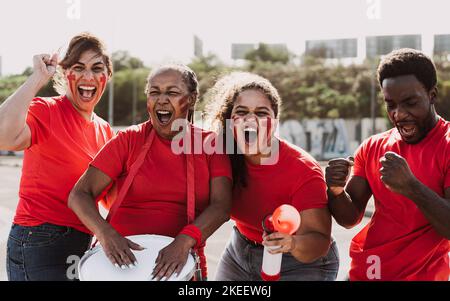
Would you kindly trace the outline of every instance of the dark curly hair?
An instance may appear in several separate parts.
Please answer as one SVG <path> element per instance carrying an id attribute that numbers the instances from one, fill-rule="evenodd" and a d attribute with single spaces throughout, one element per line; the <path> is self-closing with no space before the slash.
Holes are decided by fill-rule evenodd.
<path id="1" fill-rule="evenodd" d="M 208 91 L 206 96 L 207 100 L 206 111 L 207 119 L 210 123 L 211 129 L 216 131 L 220 135 L 222 135 L 224 145 L 226 145 L 227 137 L 233 137 L 233 134 L 225 122 L 231 118 L 231 113 L 235 102 L 240 93 L 247 90 L 257 90 L 263 93 L 268 99 L 274 112 L 275 118 L 279 118 L 281 103 L 281 98 L 276 88 L 266 79 L 258 75 L 246 72 L 233 72 L 224 76 L 217 81 L 213 88 Z M 237 152 L 237 145 L 233 139 L 229 139 L 233 144 L 233 153 L 229 155 L 232 167 L 233 181 L 233 186 L 247 187 L 247 173 L 244 155 Z"/>
<path id="2" fill-rule="evenodd" d="M 383 80 L 387 78 L 391 78 L 406 75 L 414 75 L 423 85 L 426 90 L 429 91 L 435 87 L 437 83 L 436 67 L 430 58 L 420 51 L 408 48 L 401 48 L 403 49 L 394 50 L 381 60 L 377 70 L 378 76 L 378 81 L 381 88 L 382 86 Z"/>

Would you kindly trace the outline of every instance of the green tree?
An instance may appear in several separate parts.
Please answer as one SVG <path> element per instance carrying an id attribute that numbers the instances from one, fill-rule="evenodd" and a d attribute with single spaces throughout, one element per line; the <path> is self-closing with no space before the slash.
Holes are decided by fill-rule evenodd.
<path id="1" fill-rule="evenodd" d="M 113 68 L 114 71 L 117 72 L 122 70 L 131 69 L 135 69 L 144 68 L 144 64 L 142 60 L 136 57 L 130 55 L 128 51 L 124 51 L 120 50 L 122 51 L 117 51 L 112 54 Z"/>
<path id="2" fill-rule="evenodd" d="M 196 110 L 201 111 L 203 110 L 205 103 L 204 99 L 208 89 L 212 87 L 218 78 L 223 74 L 232 69 L 226 65 L 214 54 L 210 53 L 205 56 L 197 57 L 193 59 L 189 66 L 196 74 L 199 82 L 199 100 L 196 106 Z"/>
<path id="3" fill-rule="evenodd" d="M 288 48 L 279 47 L 275 47 L 264 43 L 260 43 L 256 49 L 248 52 L 245 56 L 245 58 L 248 62 L 248 69 L 252 70 L 257 67 L 258 64 L 262 62 L 264 63 L 281 64 L 287 64 L 295 56 L 286 49 Z"/>

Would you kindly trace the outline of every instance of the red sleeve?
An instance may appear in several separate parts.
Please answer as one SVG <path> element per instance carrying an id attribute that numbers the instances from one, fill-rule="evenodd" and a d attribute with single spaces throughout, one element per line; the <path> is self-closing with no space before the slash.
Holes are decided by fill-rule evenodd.
<path id="1" fill-rule="evenodd" d="M 210 172 L 211 178 L 220 177 L 222 176 L 227 177 L 231 180 L 232 180 L 232 174 L 230 161 L 228 155 L 224 154 L 219 154 L 215 153 L 211 155 L 210 164 Z"/>
<path id="2" fill-rule="evenodd" d="M 366 159 L 367 145 L 369 141 L 368 139 L 361 144 L 355 152 L 354 159 L 354 165 L 352 170 L 354 176 L 358 176 L 367 179 L 366 174 L 365 163 L 366 165 Z"/>
<path id="3" fill-rule="evenodd" d="M 106 144 L 102 148 L 90 164 L 92 166 L 100 170 L 110 177 L 111 179 L 116 180 L 126 169 L 126 164 L 128 157 L 129 153 L 128 144 L 128 138 L 129 133 L 125 132 L 120 132 L 115 136 Z"/>
<path id="4" fill-rule="evenodd" d="M 328 202 L 327 195 L 327 187 L 323 175 L 321 171 L 313 170 L 313 173 L 309 175 L 301 178 L 309 180 L 302 180 L 301 186 L 293 193 L 292 198 L 292 205 L 297 208 L 299 212 L 304 210 L 316 208 L 323 208 L 327 207 Z"/>
<path id="5" fill-rule="evenodd" d="M 48 138 L 51 133 L 51 120 L 50 107 L 48 101 L 40 98 L 35 98 L 31 103 L 28 111 L 27 118 L 26 122 L 29 127 L 31 131 L 31 142 L 30 147 L 35 144 L 40 143 L 44 141 Z"/>

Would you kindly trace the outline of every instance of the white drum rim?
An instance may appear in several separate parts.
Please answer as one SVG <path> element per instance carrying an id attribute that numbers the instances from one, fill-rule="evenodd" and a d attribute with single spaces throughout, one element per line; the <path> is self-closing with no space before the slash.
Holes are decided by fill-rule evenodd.
<path id="1" fill-rule="evenodd" d="M 80 260 L 78 264 L 78 273 L 79 281 L 91 281 L 89 280 L 83 279 L 82 275 L 81 270 L 82 265 L 93 255 L 100 251 L 103 247 L 99 244 L 94 247 L 94 248 L 87 250 Z M 171 240 L 171 243 L 174 239 L 174 238 L 167 236 L 160 235 L 154 234 L 143 234 L 139 235 L 134 235 L 124 237 L 130 240 L 134 238 L 153 237 L 157 237 Z M 182 279 L 176 280 L 179 281 L 187 281 L 193 277 L 195 273 L 195 265 L 194 266 L 194 269 L 191 271 Z M 192 257 L 192 254 L 187 255 Z M 195 258 L 194 259 L 194 264 L 195 264 Z"/>

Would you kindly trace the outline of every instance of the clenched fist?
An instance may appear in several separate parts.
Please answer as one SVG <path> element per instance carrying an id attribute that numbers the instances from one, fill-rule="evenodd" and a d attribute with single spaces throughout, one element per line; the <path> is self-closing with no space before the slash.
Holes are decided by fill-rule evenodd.
<path id="1" fill-rule="evenodd" d="M 35 55 L 33 58 L 33 75 L 37 77 L 40 81 L 45 82 L 46 82 L 55 74 L 57 65 L 58 63 L 58 55 L 59 54 L 55 53 L 52 55 L 45 54 Z"/>
<path id="2" fill-rule="evenodd" d="M 335 196 L 336 196 L 342 193 L 347 182 L 352 167 L 354 163 L 353 157 L 346 158 L 348 159 L 342 158 L 334 159 L 329 161 L 325 171 L 326 182 L 330 192 Z"/>
<path id="3" fill-rule="evenodd" d="M 406 160 L 395 152 L 388 151 L 380 160 L 381 165 L 380 172 L 380 179 L 388 189 L 392 191 L 400 194 L 404 194 L 410 188 L 412 183 L 414 183 L 416 179 L 409 167 L 409 166 Z"/>

